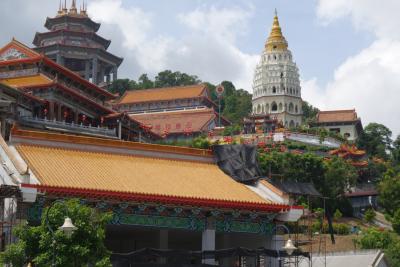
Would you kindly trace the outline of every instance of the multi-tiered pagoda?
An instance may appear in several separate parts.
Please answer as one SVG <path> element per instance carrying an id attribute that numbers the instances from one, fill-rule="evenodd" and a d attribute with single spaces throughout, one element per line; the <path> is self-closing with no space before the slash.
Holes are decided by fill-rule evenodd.
<path id="1" fill-rule="evenodd" d="M 45 27 L 50 31 L 43 33 L 36 33 L 33 43 L 36 47 L 35 50 L 43 53 L 51 59 L 77 73 L 82 77 L 98 85 L 108 84 L 113 80 L 117 79 L 117 70 L 123 59 L 114 55 L 107 51 L 111 41 L 100 36 L 96 33 L 100 29 L 100 24 L 93 21 L 87 14 L 87 9 L 85 4 L 81 7 L 79 13 L 76 6 L 76 0 L 73 0 L 69 11 L 66 7 L 66 1 L 60 6 L 56 17 L 46 19 Z"/>

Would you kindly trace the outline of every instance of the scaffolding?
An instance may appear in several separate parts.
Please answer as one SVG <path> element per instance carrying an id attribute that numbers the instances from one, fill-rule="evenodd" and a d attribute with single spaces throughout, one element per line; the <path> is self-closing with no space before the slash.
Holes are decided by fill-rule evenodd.
<path id="1" fill-rule="evenodd" d="M 4 185 L 0 185 L 0 239 L 0 251 L 5 251 L 6 246 L 14 242 L 14 238 L 12 233 L 15 226 L 21 223 L 22 216 L 21 215 L 22 209 L 18 208 L 17 210 L 18 203 L 20 202 L 21 197 L 19 189 L 17 186 L 6 185 L 2 184 Z"/>

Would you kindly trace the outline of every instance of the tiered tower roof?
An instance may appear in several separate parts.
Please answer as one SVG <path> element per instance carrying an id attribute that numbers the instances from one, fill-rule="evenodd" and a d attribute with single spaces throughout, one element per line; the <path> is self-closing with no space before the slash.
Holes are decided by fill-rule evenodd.
<path id="1" fill-rule="evenodd" d="M 277 14 L 277 12 L 275 9 L 275 14 L 270 34 L 265 44 L 265 47 L 266 51 L 283 50 L 287 50 L 288 46 L 288 44 L 285 38 L 282 33 Z"/>

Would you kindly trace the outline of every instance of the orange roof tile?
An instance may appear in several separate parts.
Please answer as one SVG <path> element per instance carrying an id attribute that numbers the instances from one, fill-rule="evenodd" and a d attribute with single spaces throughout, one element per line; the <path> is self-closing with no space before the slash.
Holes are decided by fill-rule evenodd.
<path id="1" fill-rule="evenodd" d="M 357 114 L 354 109 L 350 110 L 342 110 L 322 111 L 318 112 L 317 117 L 317 121 L 318 123 L 329 122 L 345 122 L 354 121 L 358 119 Z"/>
<path id="2" fill-rule="evenodd" d="M 138 122 L 149 127 L 151 127 L 151 131 L 159 135 L 163 135 L 166 130 L 169 134 L 174 133 L 184 133 L 185 129 L 191 132 L 199 132 L 207 130 L 205 128 L 211 120 L 217 118 L 213 109 L 204 108 L 204 109 L 185 110 L 151 113 L 134 114 L 128 115 L 133 119 Z"/>
<path id="3" fill-rule="evenodd" d="M 108 153 L 92 152 L 62 148 L 17 144 L 16 149 L 27 163 L 43 186 L 92 190 L 101 190 L 111 192 L 146 194 L 173 197 L 201 199 L 247 203 L 270 204 L 271 202 L 265 200 L 242 184 L 235 181 L 219 169 L 217 165 L 209 163 L 191 162 L 177 160 L 149 158 L 127 155 L 123 155 Z"/>
<path id="4" fill-rule="evenodd" d="M 196 85 L 173 87 L 158 88 L 150 89 L 138 90 L 134 90 L 126 91 L 124 95 L 121 98 L 118 104 L 129 104 L 142 102 L 161 101 L 188 98 L 193 98 L 203 96 L 206 89 L 206 85 L 202 84 L 198 84 L 200 85 Z"/>
<path id="5" fill-rule="evenodd" d="M 44 85 L 48 85 L 52 83 L 53 83 L 53 81 L 47 77 L 41 74 L 36 74 L 38 75 L 20 77 L 4 79 L 0 79 L 0 82 L 12 87 L 16 87 L 16 88 L 33 86 Z"/>

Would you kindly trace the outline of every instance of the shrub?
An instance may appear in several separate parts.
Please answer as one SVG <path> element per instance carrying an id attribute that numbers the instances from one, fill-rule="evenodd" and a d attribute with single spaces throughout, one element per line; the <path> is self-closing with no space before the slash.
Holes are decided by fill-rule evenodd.
<path id="1" fill-rule="evenodd" d="M 337 209 L 336 210 L 334 214 L 334 219 L 337 220 L 341 219 L 343 215 L 340 211 L 341 210 Z"/>
<path id="2" fill-rule="evenodd" d="M 350 234 L 351 229 L 349 225 L 343 223 L 339 223 L 337 224 L 333 224 L 334 233 L 340 235 L 346 235 Z"/>
<path id="3" fill-rule="evenodd" d="M 364 232 L 358 242 L 360 245 L 362 249 L 384 249 L 388 248 L 390 244 L 394 241 L 393 238 L 388 231 L 381 231 L 376 228 L 370 228 L 365 232 Z"/>
<path id="4" fill-rule="evenodd" d="M 393 229 L 396 233 L 400 234 L 400 209 L 397 209 L 394 214 L 392 218 L 391 219 Z"/>
<path id="5" fill-rule="evenodd" d="M 367 210 L 364 215 L 364 218 L 366 222 L 370 223 L 375 219 L 376 215 L 374 210 L 370 208 L 370 209 Z"/>

